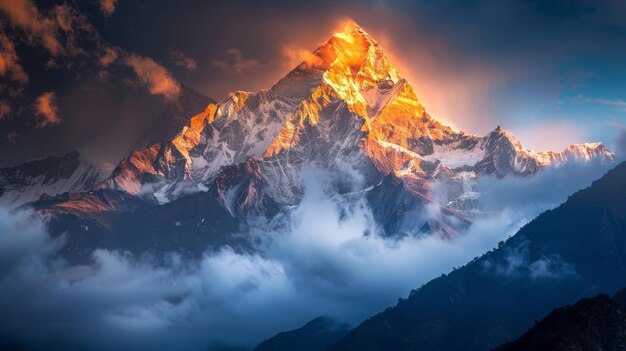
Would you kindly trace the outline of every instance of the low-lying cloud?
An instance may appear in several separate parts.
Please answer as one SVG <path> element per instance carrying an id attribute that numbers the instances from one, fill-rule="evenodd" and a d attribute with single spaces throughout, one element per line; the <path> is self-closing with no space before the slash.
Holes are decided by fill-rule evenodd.
<path id="1" fill-rule="evenodd" d="M 515 247 L 507 249 L 506 254 L 500 262 L 492 261 L 483 261 L 483 267 L 484 273 L 498 275 L 504 278 L 513 278 L 528 277 L 534 279 L 552 279 L 571 278 L 577 276 L 574 265 L 564 261 L 560 256 L 555 255 L 545 256 L 533 261 L 530 260 L 528 249 L 529 242 L 524 242 Z"/>
<path id="2" fill-rule="evenodd" d="M 500 179 L 486 177 L 479 179 L 476 189 L 481 195 L 479 199 L 479 206 L 484 210 L 493 212 L 503 208 L 531 214 L 535 216 L 544 211 L 564 202 L 568 196 L 577 191 L 590 185 L 591 181 L 599 178 L 616 164 L 595 159 L 588 162 L 571 161 L 555 167 L 548 167 L 534 176 L 525 178 L 519 177 L 511 177 Z"/>
<path id="3" fill-rule="evenodd" d="M 390 305 L 416 287 L 482 254 L 513 233 L 545 207 L 563 201 L 568 187 L 585 186 L 597 175 L 593 172 L 580 172 L 580 177 L 569 176 L 574 169 L 559 168 L 537 175 L 539 180 L 525 179 L 515 180 L 515 187 L 539 187 L 558 178 L 565 183 L 574 178 L 570 185 L 534 191 L 529 194 L 521 190 L 497 194 L 507 188 L 489 180 L 479 184 L 486 200 L 494 201 L 499 208 L 488 217 L 475 222 L 465 234 L 449 241 L 433 236 L 392 239 L 382 237 L 364 198 L 337 197 L 330 188 L 339 175 L 307 169 L 302 179 L 306 192 L 299 206 L 269 222 L 261 221 L 250 234 L 259 241 L 258 252 L 239 252 L 228 247 L 207 251 L 201 259 L 195 260 L 175 254 L 136 257 L 129 253 L 112 250 L 98 250 L 93 253 L 91 264 L 70 266 L 55 255 L 64 238 L 50 239 L 46 231 L 45 222 L 29 213 L 10 214 L 0 210 L 0 315 L 13 317 L 0 320 L 0 340 L 37 349 L 114 349 L 155 350 L 166 349 L 203 350 L 229 346 L 249 347 L 280 331 L 294 328 L 319 315 L 328 315 L 354 324 Z M 534 263 L 530 270 L 544 278 L 555 271 L 551 261 Z M 359 176 L 352 182 L 358 186 Z"/>

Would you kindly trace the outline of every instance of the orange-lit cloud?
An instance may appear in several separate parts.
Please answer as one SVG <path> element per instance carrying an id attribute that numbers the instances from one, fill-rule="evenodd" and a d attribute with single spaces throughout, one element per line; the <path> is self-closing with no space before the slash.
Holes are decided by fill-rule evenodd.
<path id="1" fill-rule="evenodd" d="M 306 67 L 311 67 L 318 66 L 323 64 L 323 60 L 319 56 L 315 55 L 310 51 L 293 45 L 284 45 L 282 51 L 283 54 L 286 60 L 285 65 L 290 68 L 294 68 L 302 63 L 304 63 Z"/>
<path id="2" fill-rule="evenodd" d="M 106 67 L 110 66 L 110 65 L 116 61 L 119 55 L 119 54 L 118 50 L 112 47 L 105 47 L 103 50 L 102 54 L 99 56 L 98 60 L 101 66 Z"/>
<path id="3" fill-rule="evenodd" d="M 61 121 L 57 114 L 58 108 L 56 105 L 55 96 L 54 92 L 46 92 L 37 98 L 35 107 L 37 113 L 40 119 L 36 127 L 42 128 L 50 125 L 54 125 L 59 124 Z"/>
<path id="4" fill-rule="evenodd" d="M 62 33 L 64 52 L 65 55 L 74 57 L 81 55 L 86 55 L 86 53 L 80 46 L 79 41 L 80 32 L 85 33 L 92 37 L 98 38 L 95 30 L 84 15 L 80 12 L 66 3 L 55 6 L 53 10 L 53 15 L 57 24 L 58 32 Z"/>
<path id="5" fill-rule="evenodd" d="M 174 100 L 180 95 L 180 84 L 172 76 L 169 71 L 149 57 L 143 57 L 136 54 L 132 54 L 124 60 L 125 64 L 131 67 L 136 75 L 140 83 L 148 87 L 151 94 L 164 96 L 168 100 Z"/>
<path id="6" fill-rule="evenodd" d="M 4 0 L 0 2 L 0 10 L 6 14 L 14 25 L 21 28 L 29 37 L 33 41 L 37 40 L 54 56 L 58 55 L 63 53 L 63 47 L 60 42 L 57 35 L 57 22 L 52 18 L 46 17 L 42 15 L 34 4 L 29 0 Z"/>
<path id="7" fill-rule="evenodd" d="M 178 50 L 174 49 L 170 49 L 169 54 L 170 58 L 175 65 L 182 67 L 189 71 L 196 70 L 198 68 L 197 64 L 195 60 L 189 57 L 182 52 Z"/>
<path id="8" fill-rule="evenodd" d="M 4 100 L 0 100 L 0 120 L 1 120 L 8 117 L 12 110 L 8 102 Z"/>
<path id="9" fill-rule="evenodd" d="M 43 46 L 53 57 L 64 56 L 68 56 L 73 57 L 86 54 L 84 50 L 79 46 L 79 33 L 87 33 L 91 36 L 94 36 L 95 31 L 84 15 L 68 4 L 64 3 L 56 6 L 49 10 L 47 14 L 43 14 L 31 0 L 2 0 L 0 3 L 0 11 L 6 15 L 13 26 L 19 28 L 26 34 L 28 41 L 31 45 L 37 44 Z"/>
<path id="10" fill-rule="evenodd" d="M 24 84 L 28 82 L 28 76 L 19 62 L 19 59 L 16 53 L 13 42 L 2 32 L 0 32 L 0 76 L 10 75 L 10 79 L 19 83 Z"/>
<path id="11" fill-rule="evenodd" d="M 116 7 L 117 1 L 118 0 L 100 0 L 100 8 L 104 15 L 107 17 L 111 16 L 114 12 Z"/>
<path id="12" fill-rule="evenodd" d="M 263 66 L 259 60 L 244 57 L 240 50 L 236 48 L 230 48 L 223 52 L 220 57 L 216 59 L 211 62 L 213 66 L 221 69 L 234 71 L 236 73 L 241 73 L 259 68 Z"/>

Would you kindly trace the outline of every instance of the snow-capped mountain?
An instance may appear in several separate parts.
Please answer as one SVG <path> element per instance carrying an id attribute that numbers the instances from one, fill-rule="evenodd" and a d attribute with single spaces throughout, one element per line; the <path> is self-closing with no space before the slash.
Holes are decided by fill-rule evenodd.
<path id="1" fill-rule="evenodd" d="M 340 195 L 365 194 L 376 218 L 388 233 L 428 231 L 450 236 L 477 212 L 465 201 L 473 197 L 472 185 L 480 176 L 531 176 L 546 167 L 573 160 L 584 161 L 597 158 L 607 161 L 613 160 L 613 153 L 600 143 L 573 145 L 560 152 L 536 152 L 524 148 L 518 140 L 500 127 L 482 137 L 463 133 L 439 123 L 426 112 L 411 85 L 391 64 L 378 43 L 354 23 L 349 23 L 343 31 L 334 35 L 314 52 L 312 58 L 302 63 L 269 89 L 256 92 L 235 92 L 226 102 L 209 104 L 204 111 L 192 117 L 172 140 L 156 143 L 145 149 L 134 151 L 118 165 L 112 174 L 87 193 L 32 204 L 42 212 L 93 217 L 93 207 L 107 213 L 136 210 L 138 200 L 167 219 L 166 211 L 190 214 L 199 201 L 245 223 L 250 214 L 269 216 L 298 204 L 303 195 L 302 172 L 312 167 L 343 173 L 344 184 L 338 184 L 336 190 Z M 451 184 L 446 199 L 435 204 L 438 210 L 431 211 L 433 185 L 441 180 Z M 189 232 L 203 226 L 208 218 L 203 215 L 197 222 L 174 221 Z M 125 206 L 131 198 L 133 206 Z M 90 206 L 81 206 L 83 200 Z"/>
<path id="2" fill-rule="evenodd" d="M 533 174 L 546 166 L 572 160 L 587 160 L 598 157 L 607 160 L 613 160 L 613 154 L 600 143 L 573 145 L 561 152 L 535 152 L 523 148 L 519 141 L 499 127 L 484 137 L 464 134 L 441 124 L 427 114 L 411 86 L 388 61 L 380 46 L 355 23 L 350 23 L 314 52 L 316 60 L 305 61 L 269 90 L 254 93 L 238 92 L 224 103 L 211 104 L 201 113 L 195 116 L 171 142 L 155 144 L 147 149 L 133 152 L 100 187 L 121 190 L 160 203 L 172 201 L 189 192 L 205 190 L 229 168 L 253 158 L 257 163 L 260 180 L 268 184 L 267 195 L 282 205 L 297 204 L 301 192 L 297 179 L 302 168 L 313 164 L 327 166 L 341 158 L 363 157 L 362 171 L 370 174 L 371 165 L 379 174 L 396 176 L 410 191 L 428 197 L 432 182 L 442 175 L 464 178 L 482 175 L 504 176 L 510 174 L 525 176 Z M 364 189 L 374 184 L 363 184 Z"/>
<path id="3" fill-rule="evenodd" d="M 107 175 L 103 170 L 99 169 L 86 160 L 81 159 L 79 153 L 75 151 L 60 157 L 51 156 L 45 159 L 28 162 L 22 165 L 0 168 L 0 205 L 10 208 L 14 208 L 42 197 L 51 197 L 67 192 L 78 193 L 87 191 L 91 189 Z"/>

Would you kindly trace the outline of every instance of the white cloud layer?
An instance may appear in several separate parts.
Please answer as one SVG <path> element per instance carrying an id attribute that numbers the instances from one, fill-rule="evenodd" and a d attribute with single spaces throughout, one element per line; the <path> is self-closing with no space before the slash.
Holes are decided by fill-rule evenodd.
<path id="1" fill-rule="evenodd" d="M 588 185 L 598 174 L 585 168 L 561 168 L 547 171 L 532 179 L 505 180 L 502 186 L 490 180 L 480 184 L 485 199 L 498 208 L 489 218 L 475 222 L 466 234 L 450 241 L 432 236 L 394 240 L 381 238 L 364 199 L 349 200 L 327 194 L 329 185 L 337 175 L 309 170 L 303 179 L 306 189 L 305 196 L 300 206 L 268 223 L 261 222 L 251 234 L 259 239 L 259 251 L 254 253 L 238 252 L 229 248 L 207 251 L 199 261 L 171 254 L 158 257 L 136 257 L 128 253 L 105 250 L 94 251 L 92 264 L 77 266 L 66 265 L 54 255 L 63 239 L 49 239 L 44 222 L 26 213 L 11 214 L 0 210 L 0 315 L 14 317 L 0 321 L 0 340 L 22 343 L 34 349 L 66 349 L 70 348 L 156 350 L 182 349 L 199 350 L 225 345 L 250 346 L 280 331 L 293 328 L 319 315 L 332 315 L 340 320 L 356 323 L 390 305 L 414 288 L 491 249 L 544 209 L 564 201 L 571 189 Z M 545 276 L 553 271 L 552 266 L 540 262 L 531 270 Z M 565 183 L 554 192 L 545 186 L 557 179 Z"/>

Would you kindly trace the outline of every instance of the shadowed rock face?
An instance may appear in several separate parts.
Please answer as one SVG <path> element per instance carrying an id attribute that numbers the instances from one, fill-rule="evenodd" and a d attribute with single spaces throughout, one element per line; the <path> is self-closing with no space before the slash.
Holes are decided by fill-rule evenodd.
<path id="1" fill-rule="evenodd" d="M 626 289 L 622 289 L 614 295 L 613 300 L 618 303 L 625 307 L 626 307 Z"/>
<path id="2" fill-rule="evenodd" d="M 564 204 L 553 210 L 547 211 L 525 226 L 514 236 L 498 248 L 474 260 L 465 266 L 439 278 L 414 291 L 395 306 L 370 318 L 351 331 L 330 349 L 335 350 L 489 350 L 518 337 L 535 322 L 557 307 L 576 302 L 582 297 L 605 293 L 613 293 L 626 285 L 626 181 L 626 163 L 621 163 L 591 186 L 572 195 Z M 615 299 L 623 302 L 625 293 L 621 292 Z M 606 304 L 600 298 L 599 303 L 613 310 L 614 305 Z M 616 330 L 616 337 L 622 334 L 623 329 Z"/>
<path id="3" fill-rule="evenodd" d="M 53 196 L 67 192 L 77 193 L 87 191 L 104 178 L 103 172 L 87 161 L 81 159 L 79 152 L 75 151 L 60 157 L 53 156 L 40 160 L 28 162 L 22 165 L 0 168 L 0 204 L 13 209 L 25 203 L 39 199 L 42 195 Z"/>
<path id="4" fill-rule="evenodd" d="M 132 149 L 141 149 L 149 146 L 155 143 L 170 141 L 179 133 L 181 129 L 189 123 L 189 117 L 194 115 L 204 110 L 208 103 L 215 103 L 214 100 L 204 96 L 192 89 L 183 85 L 178 99 L 167 104 L 165 108 L 153 123 L 145 131 L 139 138 Z"/>
<path id="5" fill-rule="evenodd" d="M 601 351 L 606 350 L 619 351 L 626 350 L 626 307 L 617 301 L 606 295 L 599 295 L 593 298 L 584 299 L 573 305 L 562 307 L 553 311 L 535 325 L 516 341 L 506 344 L 496 349 L 498 351 L 516 351 L 553 350 L 557 351 L 576 350 L 590 350 Z M 626 290 L 622 290 L 622 296 Z"/>

